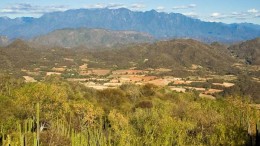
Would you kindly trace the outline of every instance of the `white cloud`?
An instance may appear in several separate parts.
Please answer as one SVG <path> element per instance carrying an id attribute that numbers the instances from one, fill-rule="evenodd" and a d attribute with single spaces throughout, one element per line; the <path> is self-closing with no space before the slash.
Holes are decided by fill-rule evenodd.
<path id="1" fill-rule="evenodd" d="M 250 9 L 246 12 L 251 13 L 258 13 L 258 10 L 254 9 Z"/>
<path id="2" fill-rule="evenodd" d="M 183 15 L 194 18 L 198 18 L 199 17 L 197 13 L 193 12 L 188 12 L 186 13 L 182 13 Z"/>
<path id="3" fill-rule="evenodd" d="M 247 13 L 245 12 L 232 12 L 230 16 L 230 18 L 241 19 L 246 19 L 251 16 Z"/>
<path id="4" fill-rule="evenodd" d="M 196 7 L 198 5 L 194 4 L 190 4 L 189 7 L 192 8 Z"/>
<path id="5" fill-rule="evenodd" d="M 190 4 L 188 5 L 176 6 L 172 8 L 173 10 L 184 9 L 189 9 L 194 8 L 198 5 L 194 4 Z"/>
<path id="6" fill-rule="evenodd" d="M 144 4 L 139 3 L 135 3 L 134 5 L 133 3 L 130 7 L 130 8 L 139 10 L 142 9 L 146 7 Z"/>
<path id="7" fill-rule="evenodd" d="M 164 11 L 165 9 L 165 7 L 161 6 L 159 6 L 155 9 L 158 11 Z"/>
<path id="8" fill-rule="evenodd" d="M 15 12 L 11 9 L 6 8 L 1 10 L 0 11 L 2 13 L 11 13 Z"/>
<path id="9" fill-rule="evenodd" d="M 2 14 L 41 14 L 49 12 L 60 11 L 64 11 L 69 9 L 70 8 L 64 5 L 55 5 L 45 6 L 33 5 L 25 3 L 20 3 L 11 6 L 7 6 L 7 7 L 1 9 L 0 12 Z"/>
<path id="10" fill-rule="evenodd" d="M 123 4 L 119 3 L 120 4 L 115 3 L 111 3 L 109 4 L 105 7 L 113 9 L 119 8 L 123 8 L 127 7 Z"/>
<path id="11" fill-rule="evenodd" d="M 213 12 L 215 13 L 210 14 L 209 19 L 213 19 L 214 21 L 218 21 L 222 19 L 232 19 L 243 20 L 252 19 L 256 17 L 259 17 L 260 13 L 255 9 L 251 9 L 247 11 L 237 12 L 227 13 L 223 14 L 218 12 Z"/>
<path id="12" fill-rule="evenodd" d="M 220 17 L 222 15 L 220 13 L 216 12 L 215 12 L 211 14 L 211 17 Z"/>
<path id="13" fill-rule="evenodd" d="M 135 10 L 140 10 L 145 8 L 147 7 L 143 4 L 139 3 L 135 3 L 127 6 L 121 3 L 108 3 L 110 4 L 102 3 L 99 3 L 91 5 L 86 5 L 85 8 L 105 8 L 112 9 L 123 8 L 127 8 Z"/>
<path id="14" fill-rule="evenodd" d="M 90 5 L 86 5 L 85 8 L 105 8 L 106 6 L 106 5 L 101 3 L 97 3 L 97 4 Z"/>
<path id="15" fill-rule="evenodd" d="M 111 3 L 107 4 L 103 3 L 96 3 L 98 4 L 88 5 L 84 7 L 87 8 L 104 8 L 113 9 L 127 7 L 123 4 Z"/>
<path id="16" fill-rule="evenodd" d="M 234 17 L 232 15 L 224 14 L 217 12 L 215 12 L 211 14 L 210 15 L 209 19 L 212 21 L 219 22 L 219 21 L 225 19 Z"/>

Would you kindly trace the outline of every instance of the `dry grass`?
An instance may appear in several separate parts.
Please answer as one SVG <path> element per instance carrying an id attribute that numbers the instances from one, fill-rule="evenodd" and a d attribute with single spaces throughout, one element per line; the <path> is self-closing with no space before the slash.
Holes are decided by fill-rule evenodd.
<path id="1" fill-rule="evenodd" d="M 217 100 L 216 99 L 214 96 L 201 93 L 198 95 L 202 98 L 211 99 L 213 100 Z"/>
<path id="2" fill-rule="evenodd" d="M 185 88 L 177 87 L 170 87 L 171 90 L 178 92 L 186 92 L 186 89 Z"/>
<path id="3" fill-rule="evenodd" d="M 224 90 L 214 89 L 210 89 L 206 91 L 205 90 L 204 94 L 211 95 L 215 93 L 218 93 L 223 91 Z"/>

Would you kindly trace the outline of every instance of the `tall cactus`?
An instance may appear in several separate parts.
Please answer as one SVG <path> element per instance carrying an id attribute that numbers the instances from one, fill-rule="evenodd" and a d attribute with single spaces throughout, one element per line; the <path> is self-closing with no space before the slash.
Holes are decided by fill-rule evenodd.
<path id="1" fill-rule="evenodd" d="M 37 146 L 40 146 L 40 108 L 39 101 L 36 106 L 37 113 L 36 114 L 37 130 Z"/>
<path id="2" fill-rule="evenodd" d="M 18 123 L 17 126 L 19 134 L 20 144 L 22 146 L 24 146 L 24 134 L 22 130 L 22 127 L 20 123 Z"/>

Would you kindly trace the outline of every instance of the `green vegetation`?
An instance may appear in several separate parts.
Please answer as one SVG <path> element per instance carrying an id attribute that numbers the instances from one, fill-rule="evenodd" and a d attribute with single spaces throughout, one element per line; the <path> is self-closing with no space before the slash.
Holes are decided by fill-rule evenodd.
<path id="1" fill-rule="evenodd" d="M 260 82 L 254 81 L 248 76 L 246 75 L 240 75 L 239 77 L 238 75 L 238 79 L 235 83 L 235 86 L 234 86 L 230 88 L 226 88 L 222 94 L 221 92 L 221 96 L 225 96 L 236 95 L 243 97 L 248 97 L 256 103 L 260 103 Z"/>
<path id="2" fill-rule="evenodd" d="M 0 100 L 0 136 L 2 145 L 43 145 L 83 146 L 103 145 L 146 145 L 148 146 L 159 145 L 244 145 L 254 143 L 257 132 L 255 127 L 260 121 L 260 111 L 250 106 L 250 100 L 239 96 L 228 96 L 230 97 L 214 100 L 202 99 L 195 93 L 180 93 L 174 92 L 165 87 L 159 87 L 149 84 L 143 86 L 139 86 L 131 84 L 125 84 L 116 89 L 96 90 L 85 87 L 80 84 L 65 81 L 57 76 L 51 76 L 43 80 L 45 81 L 34 83 L 24 83 L 19 80 L 6 76 L 1 76 L 1 87 Z"/>
<path id="3" fill-rule="evenodd" d="M 116 65 L 120 68 L 127 68 L 132 67 L 130 63 L 131 62 L 137 63 L 136 67 L 141 69 L 152 68 L 169 68 L 175 70 L 181 74 L 186 70 L 192 67 L 192 63 L 203 67 L 198 70 L 198 74 L 201 71 L 205 72 L 210 71 L 215 71 L 219 73 L 226 73 L 231 72 L 233 68 L 231 66 L 235 61 L 229 54 L 225 54 L 220 50 L 216 49 L 211 46 L 204 44 L 194 40 L 187 40 L 177 39 L 179 40 L 164 41 L 158 42 L 151 44 L 144 44 L 129 46 L 122 49 L 107 50 L 103 50 L 95 52 L 90 52 L 90 54 L 100 62 L 105 62 L 107 66 L 111 66 Z"/>
<path id="4" fill-rule="evenodd" d="M 245 63 L 255 65 L 260 65 L 260 57 L 259 59 L 260 53 L 259 47 L 260 43 L 260 38 L 255 38 L 257 39 L 251 40 L 234 45 L 228 48 L 233 55 L 234 56 L 238 58 L 243 60 Z"/>

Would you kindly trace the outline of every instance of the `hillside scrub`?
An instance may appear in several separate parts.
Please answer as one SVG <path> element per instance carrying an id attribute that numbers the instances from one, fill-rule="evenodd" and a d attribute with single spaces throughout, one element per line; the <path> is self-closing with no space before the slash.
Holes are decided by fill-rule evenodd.
<path id="1" fill-rule="evenodd" d="M 125 84 L 116 89 L 96 90 L 84 87 L 83 85 L 68 82 L 56 77 L 50 77 L 41 82 L 35 83 L 22 83 L 18 80 L 11 78 L 5 78 L 4 82 L 13 82 L 10 86 L 9 90 L 1 90 L 0 99 L 0 136 L 2 145 L 36 145 L 39 137 L 39 144 L 44 146 L 51 145 L 75 146 L 90 145 L 146 145 L 148 146 L 155 145 L 244 145 L 250 142 L 250 138 L 254 138 L 257 132 L 255 126 L 260 120 L 260 115 L 259 111 L 251 107 L 248 99 L 237 96 L 228 96 L 230 97 L 215 100 L 203 99 L 199 98 L 197 94 L 192 92 L 186 93 L 178 93 L 170 90 L 166 87 L 158 87 L 150 84 L 142 86 L 130 84 Z M 37 133 L 37 128 L 41 130 Z M 38 120 L 40 124 L 36 124 Z"/>

